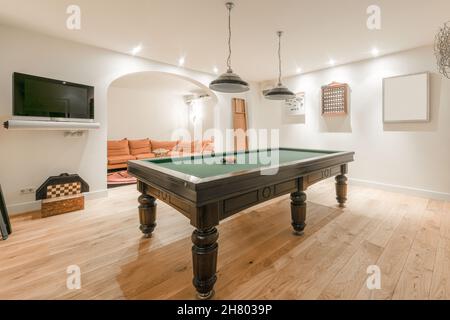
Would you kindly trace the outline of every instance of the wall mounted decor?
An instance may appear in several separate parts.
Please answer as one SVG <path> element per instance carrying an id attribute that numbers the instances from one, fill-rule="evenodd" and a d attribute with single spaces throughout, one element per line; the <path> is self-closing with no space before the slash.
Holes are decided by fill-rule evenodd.
<path id="1" fill-rule="evenodd" d="M 300 92 L 298 93 L 297 93 L 295 98 L 286 100 L 285 103 L 285 112 L 286 116 L 298 116 L 305 115 L 305 94 L 304 92 Z"/>
<path id="2" fill-rule="evenodd" d="M 247 105 L 246 100 L 237 98 L 232 98 L 233 127 L 235 135 L 235 139 L 234 143 L 235 151 L 239 151 L 248 150 L 248 138 L 247 134 L 248 126 L 248 122 Z"/>
<path id="3" fill-rule="evenodd" d="M 3 241 L 4 239 L 5 241 L 12 232 L 12 230 L 7 210 L 6 205 L 1 187 L 0 185 L 0 229 Z"/>
<path id="4" fill-rule="evenodd" d="M 436 36 L 435 41 L 435 54 L 437 59 L 437 63 L 440 73 L 446 77 L 450 79 L 450 21 L 445 23 Z"/>
<path id="5" fill-rule="evenodd" d="M 348 84 L 335 82 L 333 82 L 328 85 L 322 87 L 322 107 L 321 105 L 322 116 L 339 116 L 348 114 L 349 88 Z"/>
<path id="6" fill-rule="evenodd" d="M 429 116 L 429 72 L 420 73 L 393 77 L 383 79 L 383 120 L 385 123 L 406 122 L 428 122 L 430 117 Z"/>

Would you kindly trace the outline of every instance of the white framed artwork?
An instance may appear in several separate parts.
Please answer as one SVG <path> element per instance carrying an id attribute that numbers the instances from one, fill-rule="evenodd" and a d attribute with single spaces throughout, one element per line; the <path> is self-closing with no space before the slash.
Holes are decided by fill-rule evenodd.
<path id="1" fill-rule="evenodd" d="M 383 119 L 384 123 L 413 122 L 427 122 L 430 120 L 429 93 L 429 72 L 420 73 L 393 77 L 383 79 Z"/>
<path id="2" fill-rule="evenodd" d="M 305 93 L 303 92 L 299 92 L 301 93 L 297 93 L 295 98 L 291 99 L 285 101 L 285 108 L 286 116 L 300 116 L 305 115 Z"/>

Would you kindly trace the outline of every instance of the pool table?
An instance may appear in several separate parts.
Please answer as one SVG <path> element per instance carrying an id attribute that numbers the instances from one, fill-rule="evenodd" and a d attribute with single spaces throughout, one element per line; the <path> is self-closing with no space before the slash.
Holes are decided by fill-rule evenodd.
<path id="1" fill-rule="evenodd" d="M 302 235 L 306 224 L 306 198 L 305 190 L 312 184 L 331 177 L 336 177 L 336 200 L 342 208 L 347 199 L 347 179 L 348 163 L 354 161 L 354 152 L 348 152 L 281 148 L 241 152 L 191 156 L 187 157 L 128 161 L 128 172 L 138 180 L 139 206 L 140 229 L 146 237 L 150 237 L 156 226 L 156 199 L 163 201 L 174 208 L 189 219 L 191 224 L 195 229 L 192 235 L 193 274 L 194 273 L 193 283 L 200 299 L 209 299 L 214 293 L 214 285 L 217 279 L 216 272 L 218 249 L 218 226 L 220 221 L 250 207 L 286 194 L 290 194 L 292 226 L 295 235 Z"/>

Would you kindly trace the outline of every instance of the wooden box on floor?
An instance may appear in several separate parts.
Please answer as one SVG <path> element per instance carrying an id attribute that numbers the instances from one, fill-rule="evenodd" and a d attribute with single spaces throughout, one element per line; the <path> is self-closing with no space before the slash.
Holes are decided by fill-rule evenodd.
<path id="1" fill-rule="evenodd" d="M 62 214 L 85 209 L 84 208 L 84 197 L 81 193 L 76 195 L 52 198 L 42 200 L 41 215 L 43 218 Z"/>

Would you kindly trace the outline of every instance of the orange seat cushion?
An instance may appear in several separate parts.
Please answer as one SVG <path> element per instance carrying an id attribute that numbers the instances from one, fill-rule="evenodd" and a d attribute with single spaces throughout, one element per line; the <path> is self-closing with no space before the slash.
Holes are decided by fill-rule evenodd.
<path id="1" fill-rule="evenodd" d="M 108 158 L 111 157 L 127 155 L 130 155 L 128 143 L 128 140 L 124 139 L 125 140 L 115 141 L 108 141 L 107 144 L 107 150 Z"/>
<path id="2" fill-rule="evenodd" d="M 209 144 L 213 144 L 214 143 L 212 139 L 207 139 L 209 140 L 202 140 L 202 146 L 208 145 Z"/>
<path id="3" fill-rule="evenodd" d="M 149 139 L 143 139 L 141 140 L 129 140 L 129 146 L 131 155 L 135 155 L 135 156 L 144 154 L 148 154 L 151 153 L 151 144 Z"/>
<path id="4" fill-rule="evenodd" d="M 145 159 L 155 158 L 156 157 L 154 153 L 147 153 L 145 154 L 140 154 L 136 155 L 136 159 L 138 160 Z"/>
<path id="5" fill-rule="evenodd" d="M 203 148 L 203 141 L 193 141 L 192 144 L 192 152 L 195 153 L 201 153 Z"/>
<path id="6" fill-rule="evenodd" d="M 176 147 L 176 151 L 183 153 L 190 153 L 193 151 L 194 147 L 194 143 L 190 141 L 179 141 Z"/>
<path id="7" fill-rule="evenodd" d="M 210 144 L 205 144 L 203 147 L 202 152 L 210 153 L 214 152 L 214 143 L 208 143 Z"/>
<path id="8" fill-rule="evenodd" d="M 120 164 L 125 163 L 130 160 L 136 160 L 136 157 L 131 155 L 120 155 L 118 156 L 109 156 L 108 159 L 108 164 L 111 165 Z"/>
<path id="9" fill-rule="evenodd" d="M 151 150 L 164 149 L 171 151 L 174 150 L 178 143 L 178 141 L 163 141 L 151 140 Z"/>

